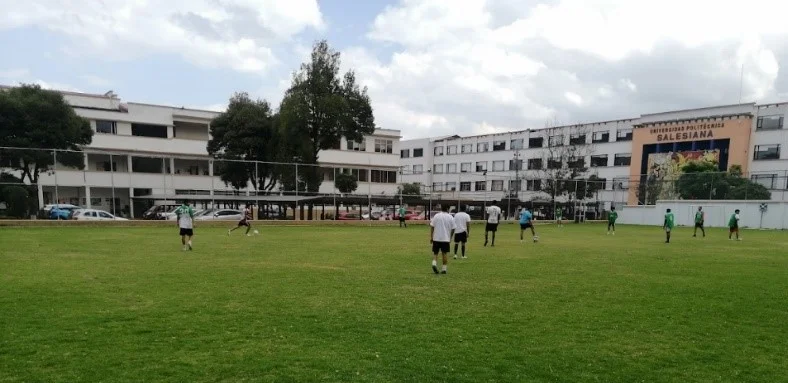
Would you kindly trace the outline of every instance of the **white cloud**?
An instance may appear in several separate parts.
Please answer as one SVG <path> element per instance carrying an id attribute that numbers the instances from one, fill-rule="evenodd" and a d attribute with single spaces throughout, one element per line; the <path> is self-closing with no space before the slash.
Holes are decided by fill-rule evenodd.
<path id="1" fill-rule="evenodd" d="M 579 106 L 583 104 L 583 98 L 579 95 L 576 93 L 569 91 L 568 91 L 564 93 L 564 97 L 569 101 L 574 104 Z"/>
<path id="2" fill-rule="evenodd" d="M 637 86 L 629 79 L 624 79 L 619 80 L 619 86 L 630 91 L 633 92 L 637 91 Z"/>
<path id="3" fill-rule="evenodd" d="M 90 2 L 55 2 L 44 0 L 6 1 L 0 14 L 0 30 L 29 26 L 35 26 L 71 37 L 73 44 L 64 49 L 77 55 L 91 53 L 106 59 L 126 59 L 148 54 L 163 53 L 175 53 L 198 65 L 206 67 L 227 67 L 240 71 L 252 72 L 264 70 L 278 62 L 272 50 L 277 44 L 286 43 L 294 36 L 308 28 L 322 30 L 324 24 L 317 0 L 225 0 L 219 1 L 205 0 L 137 1 L 109 0 Z"/>

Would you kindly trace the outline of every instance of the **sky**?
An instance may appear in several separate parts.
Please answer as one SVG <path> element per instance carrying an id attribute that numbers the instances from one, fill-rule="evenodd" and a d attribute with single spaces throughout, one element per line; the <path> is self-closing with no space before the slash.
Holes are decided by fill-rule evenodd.
<path id="1" fill-rule="evenodd" d="M 404 139 L 454 134 L 467 135 L 540 128 L 548 124 L 574 124 L 634 117 L 646 113 L 745 102 L 788 101 L 788 73 L 781 68 L 788 63 L 788 1 L 752 0 L 745 3 L 704 0 L 170 0 L 0 0 L 0 52 L 0 84 L 37 83 L 47 88 L 95 93 L 115 92 L 125 101 L 172 105 L 222 111 L 233 92 L 244 91 L 278 105 L 294 71 L 307 59 L 313 43 L 322 38 L 341 53 L 343 70 L 354 69 L 361 84 L 368 87 L 378 127 L 401 130 Z"/>

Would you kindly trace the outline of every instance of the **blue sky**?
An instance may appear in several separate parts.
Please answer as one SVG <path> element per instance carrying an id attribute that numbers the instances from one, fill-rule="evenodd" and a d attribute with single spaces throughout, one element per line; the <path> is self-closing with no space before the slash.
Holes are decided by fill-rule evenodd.
<path id="1" fill-rule="evenodd" d="M 107 1 L 67 5 L 46 0 L 0 1 L 5 12 L 0 15 L 0 46 L 5 54 L 0 64 L 0 84 L 35 82 L 49 88 L 99 93 L 113 90 L 124 100 L 220 110 L 234 91 L 244 91 L 278 104 L 291 74 L 306 59 L 312 42 L 324 38 L 343 54 L 343 67 L 355 69 L 361 82 L 368 86 L 379 127 L 400 129 L 407 138 L 446 134 L 473 134 L 542 127 L 546 121 L 573 123 L 631 117 L 642 113 L 738 102 L 741 68 L 745 67 L 744 101 L 788 101 L 788 77 L 782 67 L 788 60 L 788 25 L 780 16 L 788 13 L 788 5 L 765 0 L 755 0 L 747 8 L 706 0 L 387 0 L 235 0 Z M 712 28 L 699 21 L 713 19 L 727 28 Z M 760 12 L 766 6 L 773 12 Z"/>

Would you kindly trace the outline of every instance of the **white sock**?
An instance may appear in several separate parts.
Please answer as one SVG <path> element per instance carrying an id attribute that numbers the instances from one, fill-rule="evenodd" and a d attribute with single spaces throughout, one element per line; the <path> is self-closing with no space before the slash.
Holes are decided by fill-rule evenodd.
<path id="1" fill-rule="evenodd" d="M 443 265 L 442 267 L 442 271 L 447 271 L 447 265 Z"/>
<path id="2" fill-rule="evenodd" d="M 432 263 L 433 266 L 437 266 L 437 261 L 435 260 L 433 260 Z"/>

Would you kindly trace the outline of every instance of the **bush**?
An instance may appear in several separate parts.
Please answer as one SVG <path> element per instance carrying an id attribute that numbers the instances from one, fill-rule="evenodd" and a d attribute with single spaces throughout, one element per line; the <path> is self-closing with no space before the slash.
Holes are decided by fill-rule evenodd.
<path id="1" fill-rule="evenodd" d="M 3 194 L 2 199 L 7 203 L 7 212 L 8 216 L 16 218 L 26 218 L 28 211 L 28 199 L 29 195 L 27 190 L 23 187 L 14 185 L 3 188 Z"/>

